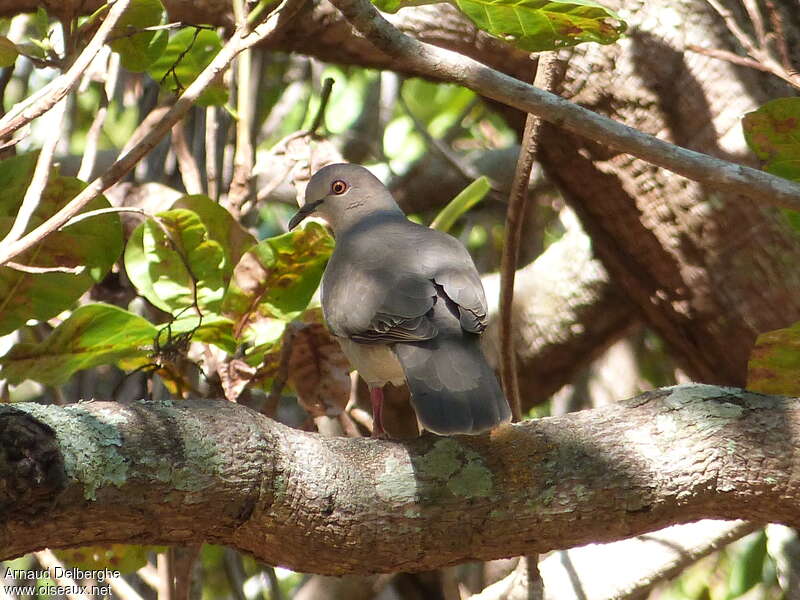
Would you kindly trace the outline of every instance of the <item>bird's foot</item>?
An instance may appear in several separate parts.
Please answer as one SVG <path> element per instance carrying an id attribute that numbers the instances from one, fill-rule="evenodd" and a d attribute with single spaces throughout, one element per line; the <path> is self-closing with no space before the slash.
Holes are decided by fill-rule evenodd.
<path id="1" fill-rule="evenodd" d="M 372 408 L 373 420 L 372 438 L 385 439 L 388 437 L 383 427 L 382 420 L 383 392 L 383 388 L 370 388 L 370 397 Z"/>

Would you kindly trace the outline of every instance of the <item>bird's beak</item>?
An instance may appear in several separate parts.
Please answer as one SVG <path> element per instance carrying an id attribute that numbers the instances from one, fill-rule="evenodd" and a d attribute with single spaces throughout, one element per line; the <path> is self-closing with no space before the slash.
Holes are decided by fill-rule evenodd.
<path id="1" fill-rule="evenodd" d="M 288 229 L 291 230 L 301 223 L 307 216 L 311 214 L 322 201 L 321 199 L 313 202 L 309 202 L 303 205 L 298 211 L 290 220 L 288 224 Z"/>

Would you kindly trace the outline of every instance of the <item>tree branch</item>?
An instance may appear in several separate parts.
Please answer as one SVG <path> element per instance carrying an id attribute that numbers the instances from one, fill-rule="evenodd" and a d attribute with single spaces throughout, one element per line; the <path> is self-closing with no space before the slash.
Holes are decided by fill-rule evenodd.
<path id="1" fill-rule="evenodd" d="M 534 114 L 553 124 L 617 150 L 634 156 L 720 190 L 739 193 L 770 205 L 800 210 L 800 185 L 755 169 L 716 158 L 672 144 L 608 118 L 490 68 L 472 59 L 448 50 L 423 43 L 404 35 L 387 22 L 368 0 L 330 0 L 353 26 L 379 49 L 395 58 L 399 68 L 408 69 L 433 78 L 463 85 L 484 96 L 526 112 Z"/>
<path id="2" fill-rule="evenodd" d="M 743 519 L 800 525 L 797 432 L 800 427 L 800 401 L 726 388 L 695 384 L 662 389 L 605 408 L 505 426 L 488 435 L 444 438 L 430 435 L 405 443 L 365 439 L 328 438 L 287 428 L 237 404 L 216 401 L 112 403 L 94 402 L 63 407 L 22 404 L 0 406 L 0 487 L 2 560 L 38 549 L 115 542 L 179 544 L 203 541 L 226 544 L 248 552 L 264 562 L 303 571 L 336 574 L 425 570 L 472 560 L 484 560 L 619 539 L 702 518 Z"/>

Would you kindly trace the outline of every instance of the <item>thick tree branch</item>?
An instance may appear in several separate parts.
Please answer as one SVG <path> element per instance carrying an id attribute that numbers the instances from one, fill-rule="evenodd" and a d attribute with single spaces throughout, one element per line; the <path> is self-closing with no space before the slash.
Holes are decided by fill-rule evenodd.
<path id="1" fill-rule="evenodd" d="M 394 57 L 401 68 L 407 68 L 437 79 L 460 84 L 484 96 L 526 112 L 534 114 L 555 125 L 615 149 L 632 155 L 714 188 L 742 194 L 770 205 L 800 210 L 800 185 L 755 169 L 716 158 L 675 145 L 608 118 L 499 72 L 460 54 L 420 42 L 403 34 L 386 21 L 368 0 L 331 0 L 334 4 L 359 32 L 369 39 L 377 48 Z"/>
<path id="2" fill-rule="evenodd" d="M 236 404 L 211 401 L 119 404 L 99 402 L 60 407 L 25 404 L 0 406 L 0 503 L 0 545 L 5 559 L 38 549 L 123 541 L 172 544 L 206 541 L 234 546 L 264 561 L 303 571 L 331 574 L 412 571 L 618 539 L 701 518 L 745 519 L 800 525 L 797 436 L 800 431 L 800 401 L 702 384 L 661 389 L 609 407 L 502 427 L 488 436 L 444 438 L 430 435 L 407 443 L 362 439 L 327 438 L 287 428 Z"/>

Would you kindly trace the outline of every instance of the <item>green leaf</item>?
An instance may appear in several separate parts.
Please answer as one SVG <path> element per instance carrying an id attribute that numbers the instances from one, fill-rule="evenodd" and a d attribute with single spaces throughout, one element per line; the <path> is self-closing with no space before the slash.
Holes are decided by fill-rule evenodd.
<path id="1" fill-rule="evenodd" d="M 755 111 L 748 113 L 743 119 L 743 130 L 748 145 L 761 160 L 765 161 L 764 170 L 778 176 L 800 182 L 800 97 L 786 97 L 770 101 Z"/>
<path id="2" fill-rule="evenodd" d="M 628 26 L 615 12 L 589 0 L 451 0 L 479 29 L 508 42 L 524 50 L 535 52 L 571 46 L 584 42 L 607 44 L 615 42 Z M 432 3 L 427 1 L 411 0 L 372 0 L 378 8 L 387 12 L 396 12 L 400 7 Z"/>
<path id="3" fill-rule="evenodd" d="M 203 314 L 218 313 L 225 289 L 224 274 L 226 266 L 225 252 L 220 244 L 212 239 L 204 224 L 195 212 L 185 209 L 173 209 L 156 215 L 157 221 L 149 219 L 134 230 L 125 251 L 125 267 L 131 281 L 142 295 L 158 308 L 176 315 L 193 305 L 196 297 L 198 307 Z"/>
<path id="4" fill-rule="evenodd" d="M 726 598 L 732 600 L 740 597 L 763 580 L 764 562 L 767 557 L 767 537 L 763 530 L 745 539 L 746 544 L 740 555 L 736 556 L 733 560 L 730 573 Z"/>
<path id="5" fill-rule="evenodd" d="M 747 386 L 750 390 L 768 394 L 795 396 L 800 396 L 800 321 L 787 328 L 771 331 L 759 335 L 749 358 Z"/>
<path id="6" fill-rule="evenodd" d="M 0 266 L 0 336 L 17 329 L 30 319 L 46 320 L 69 308 L 91 286 L 102 279 L 116 260 L 122 250 L 122 230 L 117 214 L 104 214 L 83 221 L 50 234 L 42 241 L 16 258 L 14 262 L 37 267 L 85 267 L 79 274 L 55 272 L 34 274 Z M 37 152 L 10 158 L 0 162 L 0 238 L 4 237 L 10 229 L 31 179 L 37 158 Z M 85 183 L 75 178 L 61 176 L 56 169 L 52 169 L 40 202 L 29 222 L 27 232 L 37 226 L 54 214 L 85 187 Z M 85 211 L 110 207 L 105 197 L 101 196 L 88 204 Z"/>
<path id="7" fill-rule="evenodd" d="M 245 251 L 257 243 L 256 238 L 246 231 L 232 216 L 228 211 L 205 195 L 189 195 L 181 198 L 174 202 L 171 208 L 181 208 L 190 210 L 196 213 L 202 221 L 208 232 L 209 237 L 221 245 L 226 254 L 226 263 L 224 267 L 224 275 L 226 283 L 230 279 L 234 266 L 238 263 Z"/>
<path id="8" fill-rule="evenodd" d="M 333 248 L 333 240 L 322 225 L 311 222 L 305 228 L 264 240 L 244 254 L 234 270 L 234 274 L 223 302 L 223 314 L 234 321 L 234 334 L 237 340 L 245 341 L 257 347 L 265 347 L 276 342 L 281 336 L 286 323 L 294 319 L 306 308 L 318 286 L 326 263 Z"/>
<path id="9" fill-rule="evenodd" d="M 0 35 L 0 67 L 8 67 L 14 64 L 19 53 L 15 44 L 5 36 Z"/>
<path id="10" fill-rule="evenodd" d="M 19 343 L 13 346 L 7 354 L 0 359 L 0 376 L 16 384 L 28 378 L 49 385 L 59 385 L 67 381 L 76 371 L 104 364 L 113 364 L 122 359 L 137 357 L 145 357 L 151 352 L 153 339 L 157 331 L 156 327 L 141 317 L 115 306 L 100 303 L 80 306 L 44 340 L 37 344 Z"/>
<path id="11" fill-rule="evenodd" d="M 166 48 L 157 59 L 148 69 L 148 73 L 167 91 L 181 93 L 211 61 L 223 46 L 216 31 L 187 27 L 182 29 L 170 38 Z M 213 83 L 201 94 L 197 101 L 199 106 L 224 105 L 228 98 L 228 89 L 223 83 Z"/>
<path id="12" fill-rule="evenodd" d="M 104 545 L 89 546 L 54 551 L 57 557 L 69 566 L 85 570 L 101 571 L 107 569 L 127 574 L 135 572 L 147 564 L 149 554 L 155 552 L 163 552 L 166 548 L 162 546 L 147 546 L 120 544 L 108 544 Z M 108 581 L 97 578 L 98 585 L 108 585 Z"/>
<path id="13" fill-rule="evenodd" d="M 166 31 L 144 31 L 145 28 L 161 24 L 164 13 L 164 8 L 160 0 L 133 0 L 123 14 L 110 35 L 112 50 L 119 53 L 122 66 L 130 71 L 137 72 L 145 71 L 162 53 L 167 46 L 168 36 Z"/>
<path id="14" fill-rule="evenodd" d="M 446 232 L 448 232 L 457 219 L 465 213 L 483 198 L 491 188 L 488 178 L 482 175 L 463 190 L 443 209 L 439 213 L 431 224 L 431 228 Z"/>

